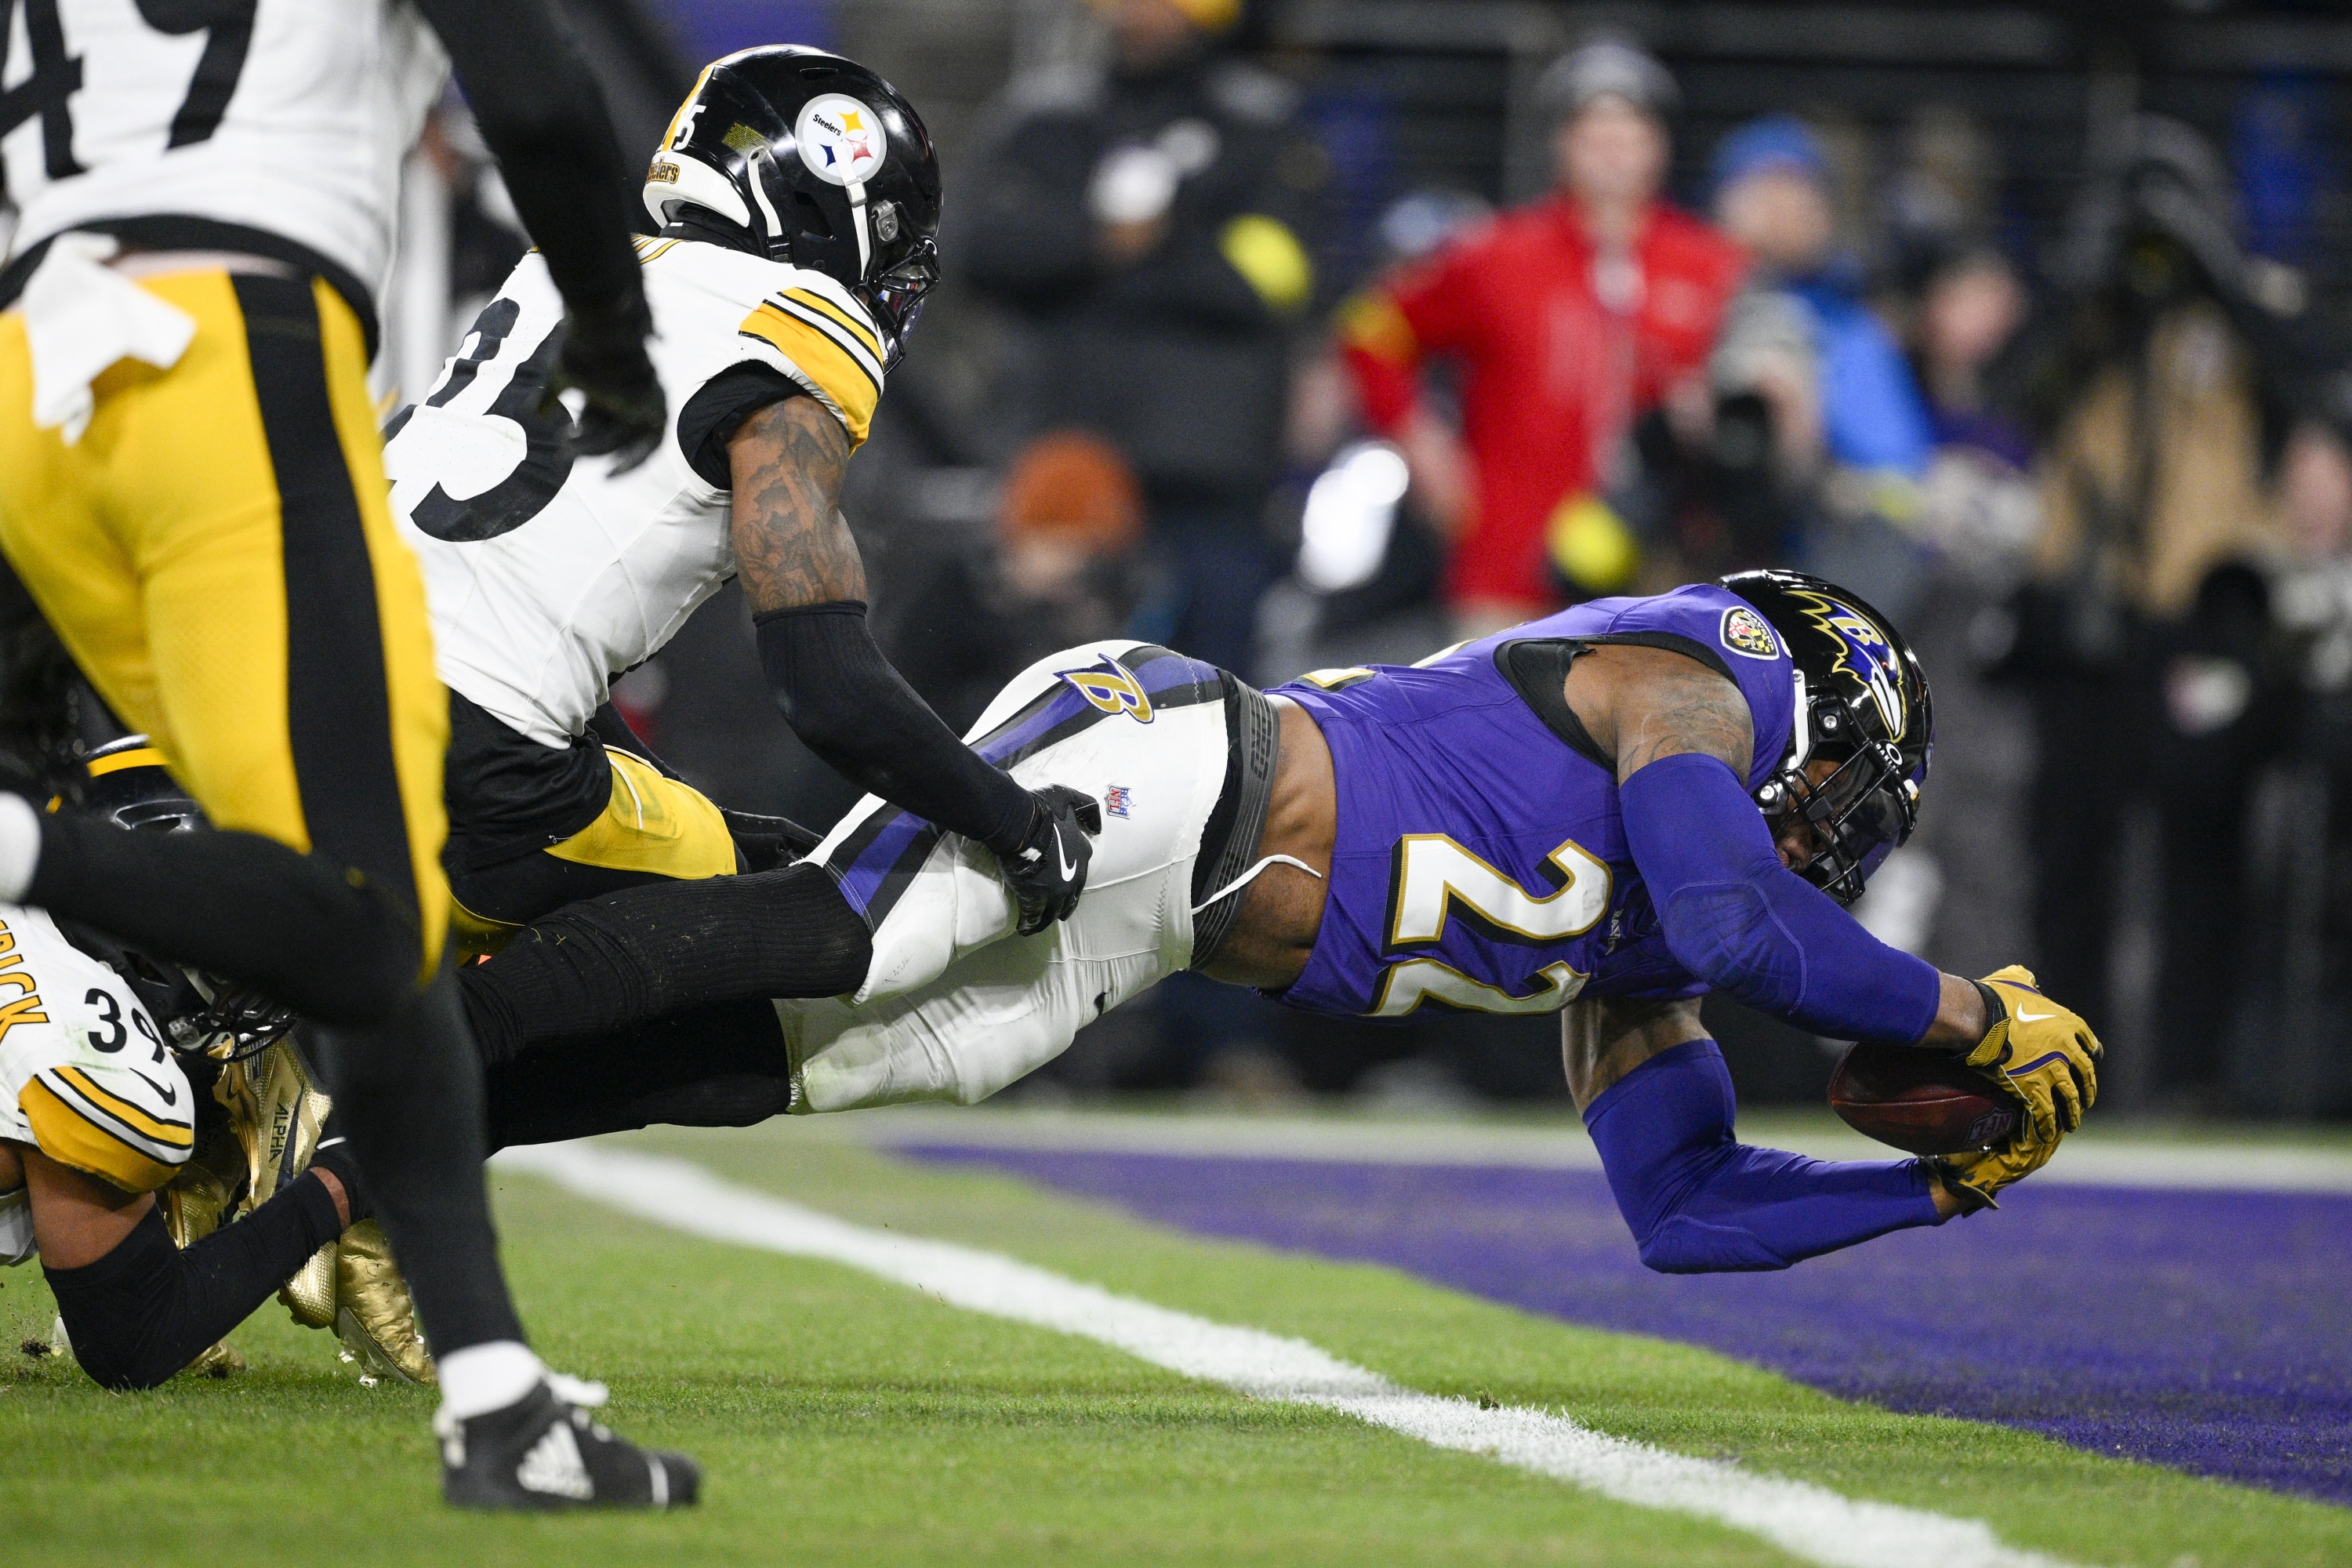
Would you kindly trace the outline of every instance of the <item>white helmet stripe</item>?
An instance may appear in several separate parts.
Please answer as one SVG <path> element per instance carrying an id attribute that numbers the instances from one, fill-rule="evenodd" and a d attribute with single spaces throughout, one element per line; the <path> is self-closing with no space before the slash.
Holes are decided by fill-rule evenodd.
<path id="1" fill-rule="evenodd" d="M 669 206 L 681 202 L 705 206 L 748 229 L 752 226 L 751 216 L 733 182 L 692 153 L 666 151 L 653 160 L 643 193 L 644 205 L 658 225 L 670 221 Z"/>
<path id="2" fill-rule="evenodd" d="M 872 247 L 869 233 L 869 211 L 866 192 L 866 183 L 861 180 L 846 183 L 845 188 L 852 207 L 852 217 L 859 255 L 859 279 L 866 279 L 871 268 Z"/>

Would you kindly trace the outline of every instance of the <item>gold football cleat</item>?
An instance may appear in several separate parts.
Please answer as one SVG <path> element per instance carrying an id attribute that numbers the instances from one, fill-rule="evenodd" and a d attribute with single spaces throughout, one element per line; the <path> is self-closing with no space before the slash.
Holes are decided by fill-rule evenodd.
<path id="1" fill-rule="evenodd" d="M 278 1299 L 298 1326 L 314 1330 L 333 1327 L 336 1314 L 336 1268 L 339 1243 L 331 1241 L 320 1247 L 278 1291 Z"/>
<path id="2" fill-rule="evenodd" d="M 214 1094 L 229 1111 L 231 1124 L 246 1149 L 249 1190 L 243 1208 L 257 1207 L 288 1185 L 308 1166 L 332 1101 L 311 1082 L 289 1035 L 277 1039 L 255 1056 L 225 1065 Z"/>
<path id="3" fill-rule="evenodd" d="M 386 1236 L 379 1224 L 371 1219 L 352 1226 L 344 1234 L 337 1249 L 335 1330 L 343 1344 L 373 1374 L 392 1376 L 412 1384 L 436 1384 L 437 1373 L 416 1323 L 411 1292 L 393 1257 Z"/>

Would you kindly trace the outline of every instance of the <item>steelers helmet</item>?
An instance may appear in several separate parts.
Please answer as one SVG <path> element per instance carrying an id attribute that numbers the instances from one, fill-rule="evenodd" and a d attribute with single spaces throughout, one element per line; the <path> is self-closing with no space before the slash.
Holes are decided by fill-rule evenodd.
<path id="1" fill-rule="evenodd" d="M 707 66 L 651 160 L 642 196 L 656 225 L 667 226 L 685 208 L 697 208 L 737 247 L 832 276 L 866 304 L 883 331 L 886 365 L 896 363 L 929 290 L 937 280 L 940 179 L 931 140 L 911 104 L 877 73 L 839 55 L 800 46 L 765 46 L 738 51 Z"/>
<path id="2" fill-rule="evenodd" d="M 1768 621 L 1792 658 L 1795 700 L 1790 740 L 1777 765 L 1753 795 L 1767 818 L 1781 821 L 1793 812 L 1812 826 L 1824 847 L 1800 873 L 1844 905 L 1858 900 L 1867 879 L 1915 828 L 1932 753 L 1933 719 L 1929 687 L 1915 653 L 1889 620 L 1857 596 L 1820 578 L 1792 570 L 1747 571 L 1720 579 L 1720 585 L 1744 600 Z M 1825 777 L 1811 777 L 1811 764 L 1825 761 L 1836 763 Z"/>
<path id="3" fill-rule="evenodd" d="M 126 979 L 177 1050 L 236 1061 L 255 1055 L 291 1030 L 296 1020 L 291 1011 L 251 989 L 214 974 L 161 963 L 98 933 L 82 932 L 105 945 L 104 960 Z M 132 735 L 104 745 L 88 755 L 78 804 L 82 812 L 131 831 L 176 833 L 210 830 L 202 808 L 170 774 L 160 753 L 144 736 Z"/>

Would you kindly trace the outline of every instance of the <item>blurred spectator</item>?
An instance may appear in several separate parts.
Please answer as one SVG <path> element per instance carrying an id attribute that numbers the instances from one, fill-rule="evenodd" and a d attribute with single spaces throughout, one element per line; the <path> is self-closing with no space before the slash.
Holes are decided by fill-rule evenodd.
<path id="1" fill-rule="evenodd" d="M 2028 435 L 1993 399 L 1989 371 L 2021 326 L 2027 303 L 2023 289 L 2001 251 L 1928 228 L 1924 215 L 1952 212 L 1914 194 L 1922 220 L 1910 239 L 1902 274 L 1914 294 L 1907 309 L 1913 369 L 1925 396 L 1935 448 L 1919 495 L 1915 531 L 1934 553 L 1904 626 L 1933 679 L 1938 740 L 1931 803 L 1917 834 L 1883 868 L 1864 904 L 1905 903 L 1927 942 L 1916 950 L 1956 973 L 1984 973 L 2029 950 L 2032 868 L 2026 847 L 2027 795 L 2032 767 L 2031 720 L 2021 696 L 1985 679 L 1971 645 L 1974 633 L 2016 590 L 2041 516 Z"/>
<path id="2" fill-rule="evenodd" d="M 896 585 L 879 629 L 896 661 L 913 673 L 921 693 L 953 728 L 968 729 L 1004 684 L 1036 659 L 1064 648 L 1121 631 L 1138 601 L 1138 555 L 1145 530 L 1144 499 L 1133 472 L 1110 443 L 1083 431 L 1058 431 L 1038 437 L 1016 458 L 1004 479 L 993 535 L 926 558 L 922 576 Z"/>
<path id="3" fill-rule="evenodd" d="M 1463 635 L 1475 635 L 1543 613 L 1559 604 L 1553 563 L 1581 595 L 1617 590 L 1632 578 L 1636 553 L 1625 528 L 1600 500 L 1637 416 L 1673 398 L 1705 400 L 1703 365 L 1743 266 L 1737 251 L 1706 226 L 1659 200 L 1670 148 L 1664 117 L 1678 101 L 1674 81 L 1658 63 L 1628 43 L 1605 37 L 1567 55 L 1547 72 L 1541 87 L 1557 118 L 1553 144 L 1558 187 L 1550 195 L 1503 216 L 1369 290 L 1347 308 L 1342 331 L 1368 422 L 1405 451 L 1418 503 L 1454 540 L 1446 586 Z M 1461 370 L 1462 426 L 1459 436 L 1424 403 L 1419 377 L 1428 356 L 1451 358 Z"/>
<path id="4" fill-rule="evenodd" d="M 2252 877 L 2262 894 L 2249 910 L 2247 1003 L 2237 1020 L 2228 1070 L 2231 1108 L 2308 1119 L 2352 1112 L 2352 458 L 2342 426 L 2331 419 L 2305 418 L 2297 425 L 2282 455 L 2278 488 L 2283 534 L 2294 564 L 2278 582 L 2273 608 L 2298 692 L 2293 755 L 2271 777 L 2257 820 Z"/>
<path id="5" fill-rule="evenodd" d="M 2030 480 L 2032 444 L 2023 425 L 1991 397 L 1988 372 L 2015 337 L 2026 316 L 2027 296 L 2008 258 L 1992 246 L 1960 244 L 1920 259 L 1916 301 L 1912 310 L 1913 366 L 1925 399 L 1934 448 L 1919 506 L 1919 532 L 1943 553 L 1949 572 L 2003 593 L 2015 585 L 2017 570 L 2040 524 L 2039 500 Z"/>
<path id="6" fill-rule="evenodd" d="M 1712 162 L 1715 215 L 1724 232 L 1746 250 L 1756 268 L 1751 288 L 1784 296 L 1801 305 L 1813 352 L 1822 444 L 1830 460 L 1854 470 L 1887 470 L 1915 479 L 1924 474 L 1932 441 L 1926 408 L 1892 334 L 1863 300 L 1860 268 L 1838 250 L 1829 168 L 1812 132 L 1793 116 L 1770 116 L 1749 122 L 1727 137 Z"/>
<path id="7" fill-rule="evenodd" d="M 1295 121 L 1295 94 L 1286 83 L 1221 53 L 1218 39 L 1238 17 L 1240 0 L 1094 0 L 1110 24 L 1115 53 L 1108 70 L 1082 79 L 1019 82 L 976 170 L 959 183 L 971 219 L 958 247 L 972 287 L 1009 306 L 1035 329 L 1037 361 L 1020 418 L 1031 429 L 1078 426 L 1098 432 L 1122 453 L 1141 483 L 1165 602 L 1140 631 L 1224 667 L 1251 668 L 1257 600 L 1280 570 L 1265 525 L 1265 502 L 1281 468 L 1290 328 L 1312 299 L 1314 281 L 1301 224 L 1326 163 Z"/>
<path id="8" fill-rule="evenodd" d="M 2232 188 L 2221 162 L 2189 127 L 2149 115 L 2131 123 L 2112 165 L 2097 172 L 2078 200 L 2067 258 L 2073 292 L 2033 377 L 2050 432 L 2039 474 L 2044 514 L 2010 668 L 2031 678 L 2042 754 L 2033 793 L 2037 942 L 2042 980 L 2105 1027 L 2124 812 L 2135 799 L 2152 798 L 2159 841 L 2153 1082 L 2159 1094 L 2210 1108 L 2240 984 L 2249 798 L 2260 768 L 2281 746 L 2287 696 L 2274 672 L 2267 578 L 2282 543 L 2273 480 L 2301 384 L 2292 348 L 2249 292 Z"/>

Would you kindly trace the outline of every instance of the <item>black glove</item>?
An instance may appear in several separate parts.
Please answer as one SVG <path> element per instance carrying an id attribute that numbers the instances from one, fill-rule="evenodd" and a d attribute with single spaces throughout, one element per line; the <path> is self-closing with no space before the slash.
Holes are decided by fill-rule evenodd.
<path id="1" fill-rule="evenodd" d="M 666 396 L 644 345 L 653 328 L 649 310 L 640 294 L 616 309 L 572 310 L 567 315 L 564 339 L 542 407 L 553 407 L 562 391 L 575 387 L 587 397 L 571 437 L 572 450 L 582 455 L 614 455 L 614 473 L 628 472 L 650 456 L 662 438 L 667 424 Z"/>
<path id="2" fill-rule="evenodd" d="M 1093 798 L 1075 789 L 1056 785 L 1030 793 L 1035 807 L 1016 848 L 996 850 L 1003 874 L 1017 898 L 1020 913 L 1018 932 L 1025 937 L 1073 914 L 1083 890 L 1091 857 L 1090 837 L 1102 832 L 1101 808 Z"/>

